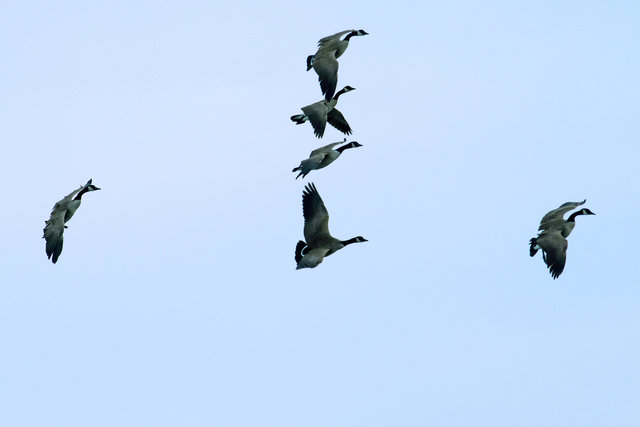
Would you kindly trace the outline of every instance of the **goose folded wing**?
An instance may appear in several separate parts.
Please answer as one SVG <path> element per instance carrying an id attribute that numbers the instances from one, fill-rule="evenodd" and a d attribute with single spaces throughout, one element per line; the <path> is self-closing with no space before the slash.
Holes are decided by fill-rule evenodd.
<path id="1" fill-rule="evenodd" d="M 308 268 L 314 268 L 322 262 L 329 250 L 328 248 L 315 248 L 305 253 L 297 262 L 297 269 Z"/>
<path id="2" fill-rule="evenodd" d="M 318 169 L 322 162 L 326 158 L 327 153 L 321 153 L 310 157 L 310 158 L 306 159 L 301 162 L 301 170 L 305 176 L 312 170 Z"/>

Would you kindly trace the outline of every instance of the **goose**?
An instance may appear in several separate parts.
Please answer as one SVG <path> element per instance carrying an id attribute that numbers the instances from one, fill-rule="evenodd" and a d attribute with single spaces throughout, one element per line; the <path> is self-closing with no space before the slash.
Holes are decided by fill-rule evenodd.
<path id="1" fill-rule="evenodd" d="M 323 137 L 327 122 L 344 134 L 349 135 L 352 131 L 348 123 L 340 111 L 335 108 L 339 97 L 344 93 L 355 90 L 352 86 L 345 86 L 342 90 L 338 91 L 330 101 L 322 100 L 301 108 L 304 114 L 300 114 L 291 116 L 291 120 L 298 124 L 302 124 L 309 120 L 314 130 L 314 134 L 319 138 Z"/>
<path id="2" fill-rule="evenodd" d="M 46 253 L 48 257 L 55 265 L 63 249 L 63 233 L 65 228 L 69 228 L 64 224 L 69 221 L 80 206 L 82 197 L 85 193 L 101 189 L 92 184 L 92 178 L 85 185 L 75 190 L 59 201 L 54 206 L 51 213 L 50 219 L 45 221 L 46 226 L 43 230 L 43 237 L 46 241 Z"/>
<path id="3" fill-rule="evenodd" d="M 534 257 L 540 248 L 543 252 L 543 259 L 554 279 L 558 278 L 563 271 L 566 261 L 566 252 L 568 245 L 567 238 L 575 227 L 575 220 L 578 215 L 596 215 L 588 209 L 584 208 L 571 214 L 567 220 L 563 219 L 564 214 L 586 203 L 586 199 L 581 202 L 568 202 L 549 212 L 543 217 L 540 223 L 538 236 L 530 240 L 530 256 Z"/>
<path id="4" fill-rule="evenodd" d="M 332 148 L 347 141 L 345 137 L 344 140 L 326 145 L 311 152 L 308 159 L 301 161 L 300 165 L 292 170 L 292 172 L 300 171 L 296 178 L 297 179 L 302 175 L 303 179 L 310 171 L 323 168 L 327 166 L 337 159 L 341 155 L 344 150 L 357 147 L 361 147 L 362 145 L 356 141 L 351 142 L 335 149 Z"/>
<path id="5" fill-rule="evenodd" d="M 312 68 L 317 73 L 322 93 L 328 102 L 334 95 L 337 83 L 337 74 L 339 66 L 337 59 L 344 53 L 348 46 L 351 37 L 368 35 L 367 31 L 362 30 L 346 30 L 320 39 L 318 43 L 318 49 L 315 55 L 309 55 L 307 58 L 307 72 Z M 339 38 L 346 34 L 344 38 Z"/>
<path id="6" fill-rule="evenodd" d="M 328 256 L 348 245 L 354 243 L 367 242 L 361 235 L 347 240 L 340 240 L 333 237 L 330 233 L 328 228 L 329 214 L 314 184 L 310 183 L 304 188 L 302 200 L 304 221 L 304 231 L 305 241 L 299 241 L 296 246 L 295 255 L 295 260 L 297 264 L 296 269 L 309 268 L 313 268 L 322 263 L 323 259 Z"/>

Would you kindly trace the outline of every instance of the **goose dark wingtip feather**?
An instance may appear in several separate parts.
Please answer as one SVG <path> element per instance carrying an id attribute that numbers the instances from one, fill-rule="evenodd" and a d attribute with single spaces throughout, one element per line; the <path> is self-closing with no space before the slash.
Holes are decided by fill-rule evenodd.
<path id="1" fill-rule="evenodd" d="M 532 238 L 531 240 L 530 238 L 530 256 L 532 257 L 536 255 L 538 251 L 539 250 L 534 247 L 537 245 L 537 240 L 536 238 Z"/>

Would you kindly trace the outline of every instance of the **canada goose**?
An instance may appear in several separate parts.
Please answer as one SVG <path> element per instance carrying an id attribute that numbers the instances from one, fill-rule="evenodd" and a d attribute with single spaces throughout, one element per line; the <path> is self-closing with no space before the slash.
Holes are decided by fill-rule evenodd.
<path id="1" fill-rule="evenodd" d="M 332 143 L 317 149 L 311 152 L 308 159 L 301 161 L 300 165 L 292 170 L 292 172 L 301 171 L 296 177 L 296 179 L 302 175 L 303 179 L 312 170 L 320 169 L 326 167 L 334 161 L 341 155 L 343 151 L 350 148 L 361 147 L 362 145 L 356 141 L 351 142 L 335 149 L 332 148 L 347 141 L 345 137 L 344 141 Z"/>
<path id="2" fill-rule="evenodd" d="M 569 243 L 566 239 L 570 234 L 575 226 L 575 218 L 579 215 L 596 215 L 588 209 L 584 208 L 571 214 L 567 220 L 563 219 L 564 214 L 573 209 L 586 203 L 586 199 L 581 202 L 568 202 L 563 204 L 558 208 L 547 213 L 542 219 L 538 230 L 541 231 L 538 236 L 530 240 L 530 256 L 533 257 L 540 248 L 543 252 L 543 259 L 548 267 L 553 279 L 557 279 L 563 271 L 566 261 L 566 251 Z"/>
<path id="3" fill-rule="evenodd" d="M 323 137 L 327 121 L 335 128 L 347 135 L 351 134 L 352 130 L 341 112 L 335 108 L 339 97 L 345 93 L 356 89 L 350 86 L 345 86 L 342 90 L 338 91 L 332 99 L 328 101 L 324 100 L 319 101 L 301 108 L 304 114 L 300 114 L 291 116 L 291 120 L 298 124 L 302 124 L 309 120 L 314 130 L 314 134 L 319 138 Z"/>
<path id="4" fill-rule="evenodd" d="M 350 38 L 354 36 L 363 36 L 369 34 L 363 30 L 346 30 L 320 39 L 318 43 L 318 49 L 315 55 L 311 55 L 307 57 L 307 72 L 312 68 L 317 72 L 322 93 L 328 102 L 334 95 L 337 84 L 337 74 L 339 66 L 337 59 L 344 53 L 348 46 Z M 347 34 L 341 41 L 340 36 Z"/>
<path id="5" fill-rule="evenodd" d="M 45 221 L 46 226 L 43 230 L 44 234 L 43 237 L 46 241 L 46 253 L 55 265 L 63 249 L 63 232 L 66 227 L 65 223 L 71 219 L 81 204 L 81 199 L 84 194 L 90 191 L 100 190 L 101 189 L 92 184 L 92 178 L 85 185 L 75 190 L 59 201 L 54 206 L 51 213 L 50 219 Z"/>
<path id="6" fill-rule="evenodd" d="M 342 241 L 331 236 L 328 228 L 329 214 L 314 184 L 310 183 L 305 188 L 303 192 L 303 214 L 305 222 L 304 227 L 304 234 L 306 242 L 300 241 L 296 244 L 295 258 L 297 265 L 296 269 L 309 268 L 314 268 L 323 261 L 324 257 L 328 256 L 348 245 L 353 243 L 366 242 L 367 240 L 361 236 Z"/>

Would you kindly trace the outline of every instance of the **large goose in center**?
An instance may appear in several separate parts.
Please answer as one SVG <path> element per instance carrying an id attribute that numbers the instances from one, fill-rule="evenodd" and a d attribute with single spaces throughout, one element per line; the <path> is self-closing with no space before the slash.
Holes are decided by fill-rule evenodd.
<path id="1" fill-rule="evenodd" d="M 586 199 L 581 202 L 568 202 L 561 205 L 560 207 L 549 212 L 543 217 L 540 223 L 538 236 L 530 240 L 530 256 L 534 257 L 539 249 L 543 250 L 543 259 L 554 279 L 558 278 L 564 269 L 566 261 L 566 253 L 568 246 L 567 238 L 575 227 L 575 220 L 578 215 L 596 215 L 586 207 L 571 214 L 567 220 L 563 219 L 564 214 L 586 203 Z"/>

